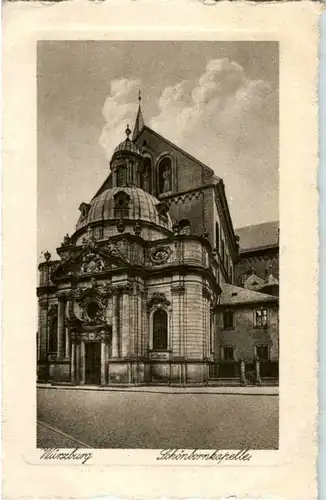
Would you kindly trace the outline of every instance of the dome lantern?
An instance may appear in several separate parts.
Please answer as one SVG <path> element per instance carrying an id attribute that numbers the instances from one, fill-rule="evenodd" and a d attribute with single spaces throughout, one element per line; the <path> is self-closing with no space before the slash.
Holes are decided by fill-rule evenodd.
<path id="1" fill-rule="evenodd" d="M 141 153 L 135 144 L 129 137 L 132 132 L 128 124 L 125 131 L 127 138 L 115 148 L 111 161 L 112 181 L 112 187 L 135 186 L 139 186 L 140 180 L 140 174 L 142 166 L 142 157 Z"/>

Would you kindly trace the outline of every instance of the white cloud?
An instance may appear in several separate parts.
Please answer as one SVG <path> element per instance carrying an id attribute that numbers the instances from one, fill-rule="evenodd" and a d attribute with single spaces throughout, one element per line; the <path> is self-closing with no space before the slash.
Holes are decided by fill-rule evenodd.
<path id="1" fill-rule="evenodd" d="M 114 149 L 117 145 L 125 139 L 125 130 L 128 123 L 131 127 L 134 122 L 137 109 L 137 97 L 140 86 L 140 81 L 136 79 L 132 80 L 128 79 L 116 79 L 111 82 L 109 95 L 106 99 L 102 110 L 106 123 L 102 130 L 99 141 L 101 146 L 105 149 L 107 158 L 110 159 Z"/>
<path id="2" fill-rule="evenodd" d="M 230 59 L 224 58 L 209 61 L 203 73 L 196 82 L 184 80 L 174 85 L 164 88 L 158 101 L 159 112 L 146 123 L 156 131 L 213 168 L 216 174 L 224 179 L 228 194 L 232 196 L 235 207 L 242 203 L 244 217 L 246 213 L 246 196 L 251 198 L 248 204 L 248 212 L 252 212 L 253 194 L 258 202 L 264 203 L 267 194 L 263 192 L 267 187 L 277 192 L 277 166 L 278 134 L 276 117 L 277 113 L 277 95 L 266 81 L 249 79 L 243 67 Z M 110 159 L 114 147 L 123 140 L 126 123 L 130 123 L 131 129 L 134 122 L 137 108 L 137 90 L 140 86 L 140 81 L 121 79 L 112 82 L 109 95 L 104 105 L 103 113 L 107 123 L 103 129 L 100 141 Z M 273 212 L 273 206 L 269 206 L 269 213 Z M 251 182 L 256 186 L 253 191 Z M 240 225 L 247 223 L 241 220 Z"/>

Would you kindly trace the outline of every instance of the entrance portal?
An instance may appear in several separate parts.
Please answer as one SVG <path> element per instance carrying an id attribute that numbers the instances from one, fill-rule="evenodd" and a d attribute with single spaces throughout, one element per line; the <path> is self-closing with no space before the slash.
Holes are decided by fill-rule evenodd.
<path id="1" fill-rule="evenodd" d="M 86 362 L 85 371 L 85 384 L 93 384 L 100 385 L 101 379 L 101 342 L 86 342 L 85 345 Z"/>

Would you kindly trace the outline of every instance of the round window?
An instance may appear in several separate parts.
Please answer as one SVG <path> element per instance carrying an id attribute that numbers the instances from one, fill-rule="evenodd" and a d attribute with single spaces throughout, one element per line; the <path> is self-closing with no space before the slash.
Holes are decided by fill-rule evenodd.
<path id="1" fill-rule="evenodd" d="M 94 319 L 97 315 L 99 311 L 99 306 L 97 302 L 90 302 L 87 306 L 87 316 L 88 314 L 89 318 Z"/>

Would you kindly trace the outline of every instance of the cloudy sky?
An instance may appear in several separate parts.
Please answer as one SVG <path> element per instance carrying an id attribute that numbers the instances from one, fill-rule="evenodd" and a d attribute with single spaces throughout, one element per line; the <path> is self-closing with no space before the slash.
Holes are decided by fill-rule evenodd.
<path id="1" fill-rule="evenodd" d="M 92 42 L 69 41 L 65 42 L 39 42 L 38 47 L 38 246 L 39 256 L 46 248 L 56 257 L 55 248 L 60 245 L 64 234 L 73 232 L 79 214 L 78 207 L 82 201 L 88 202 L 109 173 L 109 161 L 114 147 L 124 139 L 126 124 L 133 125 L 138 105 L 138 89 L 142 90 L 142 108 L 146 124 L 208 165 L 223 179 L 235 228 L 247 225 L 278 219 L 278 45 L 271 42 Z"/>

